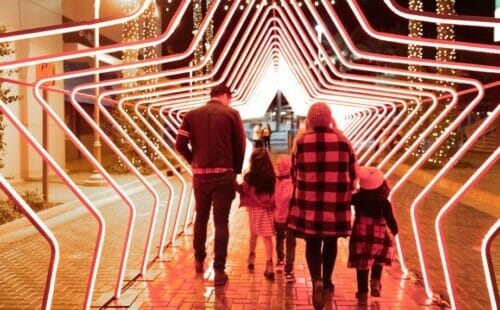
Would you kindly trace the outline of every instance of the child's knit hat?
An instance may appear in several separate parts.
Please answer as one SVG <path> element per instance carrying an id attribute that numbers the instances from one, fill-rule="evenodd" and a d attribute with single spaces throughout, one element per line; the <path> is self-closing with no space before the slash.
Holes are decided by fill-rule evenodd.
<path id="1" fill-rule="evenodd" d="M 375 189 L 379 187 L 383 184 L 384 180 L 384 174 L 378 169 L 374 167 L 369 167 L 363 166 L 359 168 L 359 183 L 361 188 L 364 189 L 370 190 Z"/>
<path id="2" fill-rule="evenodd" d="M 291 156 L 289 155 L 280 154 L 277 158 L 276 162 L 277 170 L 276 176 L 278 177 L 283 176 L 288 176 L 290 175 L 291 165 Z"/>

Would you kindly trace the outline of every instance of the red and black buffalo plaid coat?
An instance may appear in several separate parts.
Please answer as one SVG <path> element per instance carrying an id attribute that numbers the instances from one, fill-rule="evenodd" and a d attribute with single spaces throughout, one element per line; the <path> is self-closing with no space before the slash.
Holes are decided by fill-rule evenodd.
<path id="1" fill-rule="evenodd" d="M 299 236 L 349 236 L 351 232 L 351 195 L 353 187 L 353 182 L 356 177 L 355 165 L 356 159 L 351 144 L 343 134 L 339 134 L 328 128 L 317 128 L 313 131 L 309 131 L 297 139 L 295 147 L 292 153 L 292 178 L 294 182 L 294 196 L 292 200 L 288 220 L 288 227 L 296 231 Z"/>
<path id="2" fill-rule="evenodd" d="M 393 254 L 393 235 L 398 234 L 398 226 L 393 213 L 391 204 L 388 198 L 388 188 L 385 184 L 378 188 L 371 190 L 362 189 L 357 193 L 353 195 L 352 204 L 354 205 L 356 216 L 353 227 L 353 231 L 349 243 L 349 248 L 348 267 L 366 270 L 372 267 L 372 264 L 391 265 Z M 392 231 L 392 236 L 388 231 Z"/>

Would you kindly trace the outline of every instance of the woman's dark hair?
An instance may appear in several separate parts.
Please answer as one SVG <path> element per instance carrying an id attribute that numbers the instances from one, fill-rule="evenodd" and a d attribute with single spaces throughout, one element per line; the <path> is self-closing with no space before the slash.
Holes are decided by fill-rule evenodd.
<path id="1" fill-rule="evenodd" d="M 273 165 L 270 157 L 268 151 L 264 148 L 257 148 L 252 152 L 250 159 L 250 171 L 245 175 L 244 179 L 250 186 L 254 187 L 257 194 L 267 193 L 268 194 L 273 194 L 275 189 L 275 174 Z"/>

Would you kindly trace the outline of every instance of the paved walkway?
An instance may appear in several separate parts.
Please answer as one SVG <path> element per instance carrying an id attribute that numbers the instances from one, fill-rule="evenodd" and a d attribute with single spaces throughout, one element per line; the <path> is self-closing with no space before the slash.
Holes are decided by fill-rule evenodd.
<path id="1" fill-rule="evenodd" d="M 461 309 L 491 309 L 480 252 L 482 239 L 489 229 L 500 217 L 500 197 L 497 189 L 500 184 L 500 166 L 498 162 L 449 214 L 444 221 L 445 244 L 450 258 L 450 265 L 457 297 L 457 306 Z M 435 219 L 439 211 L 449 199 L 473 173 L 475 169 L 469 168 L 455 168 L 422 203 L 418 205 L 417 216 L 427 271 L 434 293 L 440 295 L 444 300 L 449 300 L 440 258 L 434 224 Z M 410 207 L 417 196 L 438 171 L 420 170 L 401 189 L 395 196 L 395 207 L 400 228 L 400 237 L 407 264 L 412 272 L 420 278 L 422 274 L 416 250 L 416 242 L 411 228 L 410 213 Z M 491 247 L 494 269 L 498 286 L 500 278 L 500 240 L 498 237 Z M 463 159 L 477 167 L 485 160 L 487 154 L 470 153 Z M 392 178 L 394 184 L 397 178 Z"/>
<path id="2" fill-rule="evenodd" d="M 265 256 L 262 242 L 258 242 L 256 267 L 254 271 L 247 270 L 248 244 L 247 214 L 245 209 L 233 208 L 231 218 L 231 235 L 227 267 L 227 271 L 230 280 L 224 288 L 213 287 L 213 271 L 211 267 L 201 276 L 197 276 L 194 269 L 194 260 L 191 248 L 192 238 L 190 232 L 182 236 L 176 246 L 167 250 L 169 262 L 153 264 L 153 269 L 161 271 L 161 275 L 152 282 L 135 284 L 130 288 L 143 291 L 137 301 L 141 308 L 184 309 L 203 309 L 207 308 L 228 309 L 312 309 L 312 289 L 305 259 L 305 243 L 299 239 L 297 249 L 297 261 L 295 265 L 296 282 L 292 284 L 284 283 L 284 273 L 278 273 L 274 281 L 267 280 L 263 274 L 265 266 Z M 370 306 L 379 309 L 396 309 L 439 308 L 436 306 L 427 306 L 422 287 L 410 278 L 403 279 L 398 263 L 384 271 L 382 282 L 384 287 L 382 297 L 370 299 Z M 346 239 L 339 239 L 339 250 L 333 278 L 336 287 L 333 299 L 327 302 L 326 309 L 358 309 L 357 302 L 355 298 L 356 286 L 355 270 L 346 268 L 348 243 Z M 211 243 L 207 249 L 213 248 Z M 209 259 L 209 266 L 213 263 Z"/>
<path id="3" fill-rule="evenodd" d="M 231 236 L 227 270 L 231 281 L 223 288 L 213 288 L 213 271 L 209 268 L 201 278 L 194 273 L 190 227 L 167 248 L 162 259 L 150 261 L 148 274 L 156 276 L 152 281 L 131 281 L 140 267 L 151 212 L 152 198 L 143 188 L 133 183 L 131 176 L 116 176 L 117 182 L 127 188 L 138 210 L 123 294 L 136 296 L 131 308 L 190 309 L 241 309 L 311 309 L 311 286 L 304 257 L 304 242 L 298 241 L 296 270 L 297 280 L 293 285 L 283 283 L 283 274 L 279 274 L 273 283 L 263 277 L 264 262 L 263 245 L 259 243 L 255 272 L 250 272 L 246 267 L 248 244 L 247 216 L 243 209 L 234 208 L 231 215 Z M 61 183 L 53 182 L 51 186 L 51 196 L 65 204 L 39 214 L 54 232 L 61 247 L 61 258 L 53 304 L 54 309 L 81 309 L 97 225 Z M 24 219 L 0 226 L 0 309 L 40 308 L 49 257 L 47 244 Z M 484 213 L 479 207 L 461 204 L 451 215 L 445 226 L 459 298 L 459 306 L 464 309 L 489 309 L 478 249 L 478 245 L 484 232 L 499 215 L 496 208 Z M 417 277 L 403 279 L 397 263 L 383 274 L 383 297 L 370 299 L 370 307 L 380 309 L 402 309 L 439 308 L 425 299 L 423 288 L 418 277 L 420 273 L 407 214 L 408 207 L 421 189 L 418 184 L 410 183 L 397 196 L 397 215 L 401 230 L 401 237 L 408 265 Z M 103 296 L 113 292 L 123 243 L 124 225 L 129 214 L 121 201 L 113 200 L 115 195 L 106 188 L 80 187 L 95 202 L 105 202 L 99 204 L 107 225 L 106 238 L 94 293 L 93 305 L 100 307 L 104 305 Z M 433 220 L 436 210 L 448 199 L 436 192 L 427 201 L 421 211 L 422 232 L 426 239 L 425 250 L 429 257 L 428 267 L 434 290 L 446 295 L 438 257 L 434 245 Z M 347 241 L 341 238 L 334 276 L 336 288 L 333 300 L 327 304 L 327 309 L 357 309 L 354 294 L 356 290 L 355 271 L 347 268 Z M 159 212 L 150 255 L 151 260 L 157 256 L 162 223 L 166 210 L 162 207 Z M 149 176 L 160 194 L 161 206 L 165 206 L 169 195 L 157 178 Z M 500 245 L 498 241 L 493 246 L 497 278 L 500 267 L 498 252 Z M 80 185 L 89 173 L 76 173 L 71 176 Z M 177 189 L 180 183 L 170 178 Z M 174 195 L 174 207 L 179 195 Z"/>

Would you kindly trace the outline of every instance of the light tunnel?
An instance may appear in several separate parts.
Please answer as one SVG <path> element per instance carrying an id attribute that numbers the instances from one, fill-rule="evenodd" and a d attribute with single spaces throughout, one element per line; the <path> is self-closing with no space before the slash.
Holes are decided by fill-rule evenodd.
<path id="1" fill-rule="evenodd" d="M 295 116 L 304 117 L 310 105 L 319 101 L 329 104 L 335 120 L 354 146 L 359 164 L 380 167 L 392 185 L 391 199 L 399 222 L 407 228 L 397 238 L 397 258 L 403 278 L 417 277 L 422 280 L 429 303 L 445 300 L 451 308 L 464 308 L 460 301 L 469 296 L 456 288 L 464 286 L 463 271 L 453 258 L 460 255 L 447 230 L 458 231 L 454 224 L 468 219 L 456 217 L 470 193 L 478 193 L 483 178 L 496 174 L 499 154 L 498 139 L 493 149 L 484 153 L 465 178 L 450 188 L 447 177 L 455 174 L 457 164 L 489 135 L 497 131 L 499 80 L 498 45 L 473 38 L 452 40 L 402 34 L 379 29 L 372 23 L 366 2 L 359 0 L 331 1 L 181 1 L 123 0 L 120 13 L 101 16 L 100 7 L 107 1 L 87 0 L 95 7 L 86 20 L 11 28 L 0 35 L 0 43 L 22 47 L 43 45 L 43 40 L 62 40 L 72 35 L 93 34 L 93 42 L 68 51 L 43 49 L 0 58 L 0 71 L 16 70 L 13 75 L 2 75 L 0 82 L 22 96 L 25 108 L 4 101 L 0 106 L 9 139 L 8 149 L 20 144 L 15 153 L 29 152 L 26 159 L 37 164 L 23 163 L 18 179 L 31 174 L 58 179 L 66 191 L 73 196 L 73 205 L 88 217 L 94 233 L 82 249 L 88 258 L 86 276 L 72 284 L 78 298 L 77 305 L 86 308 L 128 298 L 128 283 L 153 276 L 148 268 L 154 261 L 165 260 L 165 248 L 174 247 L 178 236 L 188 230 L 195 215 L 191 181 L 191 168 L 175 151 L 173 145 L 184 113 L 208 102 L 211 87 L 225 83 L 233 90 L 232 105 L 246 122 L 264 118 L 277 95 L 284 97 Z M 58 306 L 57 295 L 61 261 L 66 259 L 62 242 L 69 242 L 62 232 L 51 232 L 55 225 L 36 214 L 21 195 L 12 179 L 16 172 L 3 168 L 0 172 L 1 189 L 49 245 L 46 253 L 47 277 L 36 282 L 43 292 L 32 297 L 45 309 Z M 481 233 L 473 242 L 481 244 L 481 251 L 473 251 L 474 244 L 463 244 L 462 251 L 471 253 L 480 264 L 474 269 L 484 287 L 483 301 L 496 310 L 499 300 L 494 257 L 499 257 L 491 249 L 499 230 L 498 194 L 493 194 L 489 216 L 494 220 L 482 222 Z M 407 9 L 394 0 L 384 0 L 379 3 L 387 17 L 408 22 L 468 29 L 500 27 L 498 18 L 455 14 L 447 15 Z M 65 159 L 55 150 L 68 143 L 94 172 L 95 180 L 108 188 L 120 215 L 121 229 L 112 226 L 111 218 L 66 169 Z M 115 172 L 103 165 L 101 152 L 106 149 L 148 197 L 139 201 Z M 93 143 L 85 143 L 65 116 L 64 109 L 71 109 L 93 135 Z M 120 42 L 102 38 L 102 33 L 123 29 Z M 115 279 L 113 287 L 103 294 L 98 284 L 105 277 Z M 83 60 L 91 65 L 77 70 L 65 69 L 64 64 Z M 489 102 L 484 115 L 472 125 L 470 117 Z M 436 50 L 463 56 L 445 59 L 435 58 Z M 394 51 L 407 50 L 409 45 L 425 52 L 410 55 Z M 168 44 L 181 46 L 178 51 L 167 51 Z M 410 190 L 408 185 L 420 178 L 422 183 Z M 191 31 L 184 30 L 190 22 L 198 23 Z M 426 173 L 428 164 L 436 164 L 438 168 Z M 451 153 L 442 155 L 458 139 Z M 351 32 L 356 25 L 362 34 Z M 452 193 L 443 196 L 443 188 Z"/>

